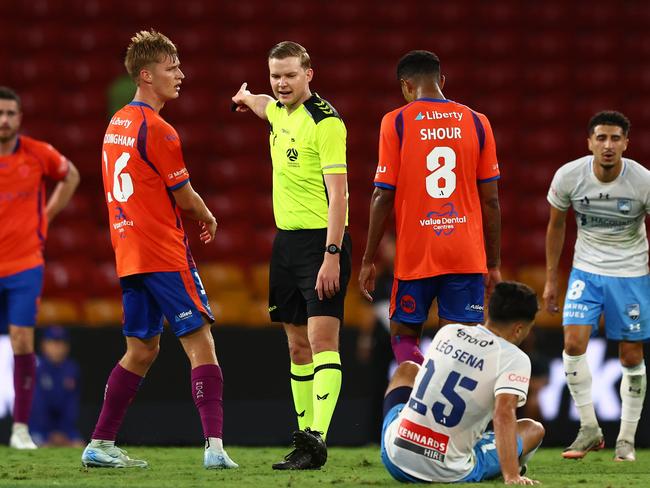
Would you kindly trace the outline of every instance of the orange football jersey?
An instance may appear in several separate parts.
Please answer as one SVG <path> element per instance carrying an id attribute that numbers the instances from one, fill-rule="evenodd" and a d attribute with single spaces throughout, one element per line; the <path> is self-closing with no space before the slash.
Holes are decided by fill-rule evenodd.
<path id="1" fill-rule="evenodd" d="M 116 257 L 117 273 L 120 277 L 147 272 L 180 271 L 195 267 L 181 220 L 181 213 L 175 202 L 172 191 L 180 188 L 189 181 L 189 175 L 183 159 L 179 137 L 175 129 L 148 105 L 141 102 L 132 102 L 121 109 L 111 118 L 103 140 L 102 155 L 102 174 L 112 242 Z"/>
<path id="2" fill-rule="evenodd" d="M 483 273 L 487 272 L 478 184 L 500 178 L 493 134 L 487 117 L 451 100 L 421 98 L 385 115 L 382 121 L 379 146 L 379 161 L 375 178 L 375 186 L 395 190 L 396 240 L 395 277 L 403 281 L 454 273 Z"/>
<path id="3" fill-rule="evenodd" d="M 19 136 L 15 150 L 12 154 L 0 157 L 0 233 L 0 278 L 43 264 L 43 251 L 47 230 L 45 178 L 60 180 L 66 176 L 70 162 L 49 144 L 24 136 Z"/>

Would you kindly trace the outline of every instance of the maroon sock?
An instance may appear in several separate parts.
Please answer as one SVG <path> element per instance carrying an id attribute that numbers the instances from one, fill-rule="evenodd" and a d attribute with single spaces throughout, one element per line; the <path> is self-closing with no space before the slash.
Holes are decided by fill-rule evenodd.
<path id="1" fill-rule="evenodd" d="M 222 438 L 223 426 L 223 403 L 222 399 L 223 387 L 223 377 L 219 365 L 205 364 L 192 369 L 191 373 L 192 393 L 194 402 L 199 412 L 204 433 L 205 438 L 211 437 Z"/>
<path id="2" fill-rule="evenodd" d="M 112 371 L 107 381 L 102 409 L 94 431 L 92 435 L 92 439 L 114 441 L 121 425 L 127 409 L 134 398 L 144 378 L 123 368 L 118 362 Z"/>
<path id="3" fill-rule="evenodd" d="M 421 365 L 423 362 L 423 355 L 419 348 L 419 340 L 417 337 L 405 335 L 398 335 L 391 338 L 391 343 L 394 354 L 398 364 L 400 364 L 407 360 L 415 362 Z"/>
<path id="4" fill-rule="evenodd" d="M 31 410 L 34 388 L 36 364 L 35 353 L 28 353 L 26 354 L 14 355 L 14 387 L 15 395 L 13 415 L 14 422 L 24 423 L 28 423 Z"/>

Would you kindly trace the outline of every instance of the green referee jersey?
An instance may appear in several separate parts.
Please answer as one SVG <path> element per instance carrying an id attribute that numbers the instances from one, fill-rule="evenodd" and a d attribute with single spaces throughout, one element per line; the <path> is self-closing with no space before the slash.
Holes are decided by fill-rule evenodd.
<path id="1" fill-rule="evenodd" d="M 289 115 L 286 107 L 279 102 L 267 104 L 266 115 L 271 126 L 270 133 L 270 148 L 273 166 L 273 203 L 276 226 L 283 230 L 315 229 L 326 228 L 328 223 L 328 198 L 324 178 L 326 174 L 347 174 L 346 153 L 346 128 L 336 110 L 326 101 L 315 94 Z M 346 211 L 346 225 L 349 218 Z"/>

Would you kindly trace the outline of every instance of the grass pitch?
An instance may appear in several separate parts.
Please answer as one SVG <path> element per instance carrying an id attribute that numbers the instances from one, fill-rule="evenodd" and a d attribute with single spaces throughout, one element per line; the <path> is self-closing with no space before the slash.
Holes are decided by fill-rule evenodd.
<path id="1" fill-rule="evenodd" d="M 202 468 L 202 448 L 135 447 L 128 448 L 132 457 L 146 459 L 151 466 L 147 469 L 84 469 L 80 463 L 81 449 L 63 448 L 52 448 L 33 451 L 18 451 L 0 446 L 0 487 L 84 487 L 137 488 L 142 487 L 161 488 L 206 487 L 215 488 L 228 487 L 247 488 L 290 487 L 301 488 L 316 487 L 405 486 L 391 479 L 379 460 L 379 448 L 375 446 L 360 448 L 330 448 L 328 464 L 321 471 L 281 472 L 271 470 L 271 464 L 281 459 L 288 450 L 280 448 L 229 447 L 228 452 L 241 467 L 237 470 L 207 471 Z M 650 450 L 638 451 L 636 463 L 617 463 L 613 461 L 613 450 L 605 450 L 590 454 L 582 461 L 562 460 L 559 449 L 540 449 L 530 464 L 528 475 L 541 481 L 543 487 L 636 488 L 650 488 Z M 503 480 L 499 479 L 479 484 L 455 485 L 490 487 L 503 486 Z"/>

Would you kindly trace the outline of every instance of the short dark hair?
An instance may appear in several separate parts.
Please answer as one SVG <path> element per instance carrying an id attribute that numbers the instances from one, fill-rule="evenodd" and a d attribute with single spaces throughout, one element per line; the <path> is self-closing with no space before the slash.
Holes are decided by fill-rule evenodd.
<path id="1" fill-rule="evenodd" d="M 590 119 L 588 127 L 588 134 L 591 136 L 594 132 L 597 125 L 607 125 L 616 126 L 621 128 L 625 136 L 628 135 L 631 125 L 629 120 L 623 113 L 616 111 L 602 111 L 597 113 Z"/>
<path id="2" fill-rule="evenodd" d="M 306 49 L 301 45 L 292 41 L 282 41 L 273 46 L 270 50 L 268 55 L 268 59 L 284 59 L 290 57 L 298 57 L 300 61 L 300 64 L 303 69 L 307 69 L 311 68 L 311 59 Z"/>
<path id="3" fill-rule="evenodd" d="M 8 87 L 4 86 L 0 86 L 0 99 L 7 100 L 14 100 L 17 104 L 20 111 L 22 108 L 21 99 L 15 91 Z"/>
<path id="4" fill-rule="evenodd" d="M 505 281 L 497 284 L 489 300 L 488 311 L 488 315 L 490 322 L 497 324 L 508 324 L 520 321 L 527 322 L 533 322 L 539 309 L 537 298 L 535 291 L 527 285 L 519 282 L 511 281 Z"/>
<path id="5" fill-rule="evenodd" d="M 429 51 L 423 50 L 414 50 L 409 52 L 400 59 L 397 66 L 397 77 L 398 81 L 402 79 L 408 79 L 422 75 L 440 78 L 440 61 L 437 55 Z"/>

